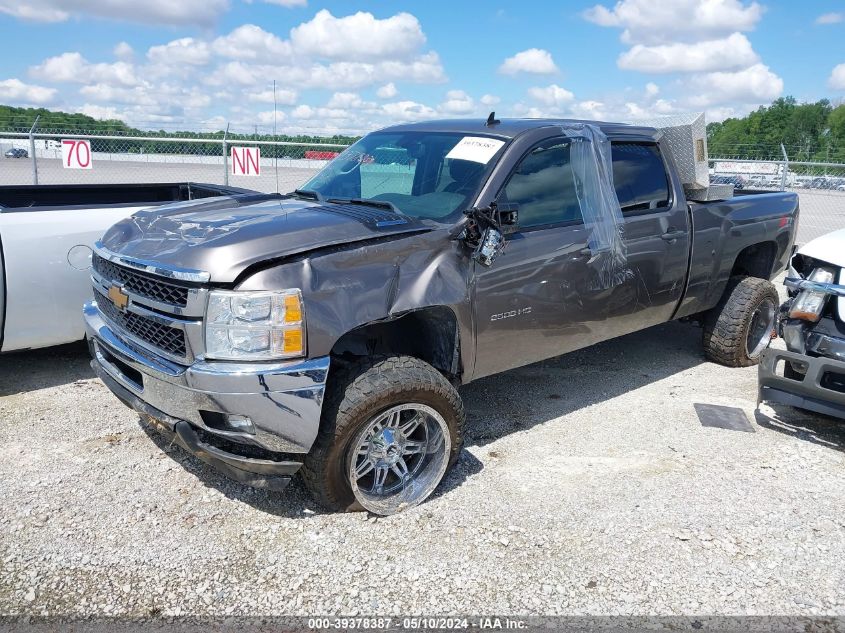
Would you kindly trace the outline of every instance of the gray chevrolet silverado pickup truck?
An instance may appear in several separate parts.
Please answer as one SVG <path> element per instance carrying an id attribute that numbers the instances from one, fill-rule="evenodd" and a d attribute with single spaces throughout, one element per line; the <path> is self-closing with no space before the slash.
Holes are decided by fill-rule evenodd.
<path id="1" fill-rule="evenodd" d="M 790 193 L 749 193 L 701 203 L 688 200 L 670 145 L 658 129 L 633 125 L 554 120 L 486 120 L 439 121 L 390 127 L 361 138 L 297 191 L 284 195 L 187 202 L 140 212 L 112 227 L 96 246 L 93 268 L 94 301 L 84 307 L 93 368 L 115 395 L 187 450 L 236 480 L 259 487 L 281 490 L 298 470 L 320 504 L 335 510 L 363 508 L 378 514 L 395 513 L 427 499 L 457 458 L 463 441 L 464 410 L 457 388 L 463 384 L 677 318 L 701 321 L 706 356 L 731 367 L 755 364 L 772 335 L 779 297 L 769 280 L 785 267 L 792 250 L 798 215 L 797 197 Z M 694 152 L 706 171 L 706 145 Z"/>

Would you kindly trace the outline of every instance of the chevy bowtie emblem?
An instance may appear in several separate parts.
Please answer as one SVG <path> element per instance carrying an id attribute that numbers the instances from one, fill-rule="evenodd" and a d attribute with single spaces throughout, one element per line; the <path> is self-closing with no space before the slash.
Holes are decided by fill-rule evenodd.
<path id="1" fill-rule="evenodd" d="M 118 309 L 123 310 L 128 306 L 128 296 L 119 285 L 111 285 L 108 291 L 108 297 Z"/>

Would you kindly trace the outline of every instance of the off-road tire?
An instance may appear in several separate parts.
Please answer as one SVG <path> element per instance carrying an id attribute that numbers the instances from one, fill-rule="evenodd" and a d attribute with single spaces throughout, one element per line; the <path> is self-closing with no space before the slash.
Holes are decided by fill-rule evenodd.
<path id="1" fill-rule="evenodd" d="M 398 404 L 413 402 L 424 404 L 434 408 L 446 421 L 452 441 L 447 471 L 456 462 L 462 447 L 465 415 L 461 398 L 448 380 L 429 364 L 409 356 L 374 357 L 353 365 L 338 367 L 330 378 L 324 403 L 319 434 L 300 471 L 306 486 L 320 505 L 334 511 L 357 511 L 362 509 L 356 501 L 346 475 L 347 466 L 345 457 L 349 444 L 362 426 L 378 413 Z"/>
<path id="2" fill-rule="evenodd" d="M 750 357 L 746 350 L 746 340 L 753 313 L 767 299 L 771 300 L 776 308 L 780 304 L 777 291 L 773 284 L 767 280 L 753 277 L 735 276 L 730 279 L 719 303 L 704 316 L 703 343 L 705 353 L 708 359 L 729 367 L 745 367 L 759 364 L 761 353 Z"/>

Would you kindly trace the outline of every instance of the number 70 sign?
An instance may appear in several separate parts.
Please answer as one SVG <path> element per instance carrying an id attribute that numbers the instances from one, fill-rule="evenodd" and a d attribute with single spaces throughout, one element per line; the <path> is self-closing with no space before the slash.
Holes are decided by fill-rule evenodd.
<path id="1" fill-rule="evenodd" d="M 92 169 L 92 157 L 90 141 L 86 140 L 62 139 L 62 163 L 64 168 L 79 169 Z"/>

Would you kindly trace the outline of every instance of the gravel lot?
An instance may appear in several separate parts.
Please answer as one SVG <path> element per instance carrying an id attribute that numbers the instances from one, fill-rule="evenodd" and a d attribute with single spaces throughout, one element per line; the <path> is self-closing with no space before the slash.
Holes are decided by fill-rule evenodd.
<path id="1" fill-rule="evenodd" d="M 697 327 L 672 323 L 550 361 L 479 381 L 461 389 L 469 410 L 468 443 L 457 468 L 440 487 L 434 499 L 404 514 L 380 519 L 364 514 L 327 514 L 314 506 L 298 480 L 284 494 L 268 494 L 228 482 L 177 447 L 168 447 L 92 377 L 83 345 L 0 357 L 0 613 L 42 615 L 407 614 L 690 614 L 845 615 L 845 424 L 788 409 L 755 411 L 756 369 L 731 370 L 703 361 Z M 703 427 L 695 414 L 695 402 L 740 407 L 748 416 L 753 433 Z"/>

